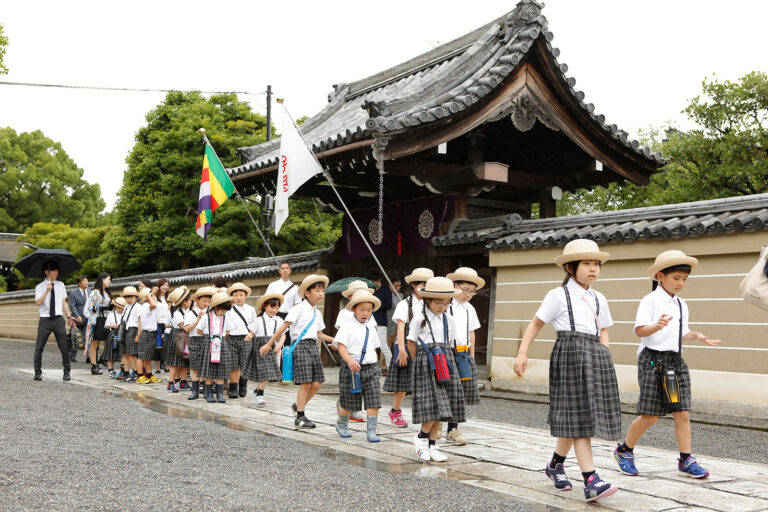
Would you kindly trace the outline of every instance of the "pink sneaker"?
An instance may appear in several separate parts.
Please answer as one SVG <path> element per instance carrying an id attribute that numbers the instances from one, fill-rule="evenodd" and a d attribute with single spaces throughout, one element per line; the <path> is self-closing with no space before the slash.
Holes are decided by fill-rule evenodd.
<path id="1" fill-rule="evenodd" d="M 408 422 L 402 417 L 402 410 L 395 413 L 391 410 L 388 412 L 388 416 L 393 426 L 400 428 L 404 428 L 408 426 Z"/>

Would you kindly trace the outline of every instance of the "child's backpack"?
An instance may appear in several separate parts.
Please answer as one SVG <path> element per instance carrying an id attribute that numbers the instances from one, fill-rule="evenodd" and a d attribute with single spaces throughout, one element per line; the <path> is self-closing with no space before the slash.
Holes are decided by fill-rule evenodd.
<path id="1" fill-rule="evenodd" d="M 741 282 L 739 286 L 739 291 L 742 297 L 747 301 L 763 309 L 768 309 L 768 245 L 763 245 L 759 258 L 757 262 Z"/>

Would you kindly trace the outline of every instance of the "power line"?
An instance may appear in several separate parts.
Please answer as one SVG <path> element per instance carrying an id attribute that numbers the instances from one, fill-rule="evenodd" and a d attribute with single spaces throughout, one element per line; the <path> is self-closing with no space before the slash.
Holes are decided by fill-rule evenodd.
<path id="1" fill-rule="evenodd" d="M 193 92 L 177 89 L 163 89 L 141 88 L 113 87 L 90 86 L 78 85 L 54 84 L 50 84 L 23 82 L 18 82 L 0 81 L 0 85 L 51 88 L 76 89 L 116 91 L 147 92 Z M 236 91 L 201 91 L 196 92 L 207 94 L 243 94 L 257 96 L 266 94 L 266 92 Z"/>

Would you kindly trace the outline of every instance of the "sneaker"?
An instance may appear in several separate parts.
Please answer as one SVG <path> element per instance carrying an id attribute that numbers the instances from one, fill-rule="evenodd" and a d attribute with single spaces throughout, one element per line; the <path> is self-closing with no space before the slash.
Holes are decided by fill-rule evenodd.
<path id="1" fill-rule="evenodd" d="M 623 453 L 619 451 L 618 446 L 614 451 L 614 458 L 618 464 L 620 471 L 624 474 L 631 476 L 638 476 L 638 471 L 635 465 L 633 452 L 629 451 Z"/>
<path id="2" fill-rule="evenodd" d="M 545 468 L 546 475 L 553 481 L 556 490 L 565 491 L 572 489 L 572 484 L 568 479 L 564 469 L 563 464 L 556 464 L 553 469 L 548 462 Z"/>
<path id="3" fill-rule="evenodd" d="M 135 372 L 131 374 L 131 376 L 126 380 L 129 382 L 136 382 L 138 381 L 138 377 L 136 373 Z"/>
<path id="4" fill-rule="evenodd" d="M 431 460 L 428 439 L 423 439 L 418 437 L 418 433 L 414 437 L 414 448 L 415 446 L 417 456 L 423 461 L 427 462 Z"/>
<path id="5" fill-rule="evenodd" d="M 116 378 L 116 373 L 114 369 L 110 369 L 112 370 L 109 370 L 109 378 L 114 379 Z"/>
<path id="6" fill-rule="evenodd" d="M 115 376 L 115 380 L 123 380 L 124 371 L 117 371 Z"/>
<path id="7" fill-rule="evenodd" d="M 691 477 L 697 479 L 701 479 L 709 477 L 709 472 L 700 466 L 696 460 L 694 456 L 690 455 L 684 462 L 679 460 L 678 465 L 678 470 L 685 476 Z"/>
<path id="8" fill-rule="evenodd" d="M 597 473 L 592 474 L 585 485 L 584 491 L 585 497 L 588 502 L 596 501 L 605 497 L 611 496 L 617 492 L 618 488 L 615 484 L 611 484 L 601 480 Z"/>
<path id="9" fill-rule="evenodd" d="M 402 417 L 402 411 L 394 412 L 390 409 L 388 413 L 388 417 L 391 422 L 393 426 L 400 428 L 404 428 L 408 426 L 408 422 Z"/>
<path id="10" fill-rule="evenodd" d="M 150 379 L 143 375 L 137 379 L 136 382 L 138 382 L 140 384 L 146 384 L 150 383 Z"/>
<path id="11" fill-rule="evenodd" d="M 295 424 L 298 428 L 302 428 L 309 429 L 315 428 L 315 423 L 310 420 L 305 416 L 301 416 L 301 417 L 295 419 Z"/>
<path id="12" fill-rule="evenodd" d="M 182 390 L 189 390 L 190 388 L 189 384 L 185 381 L 182 381 L 180 384 L 179 389 Z"/>
<path id="13" fill-rule="evenodd" d="M 354 411 L 356 412 L 351 412 L 349 417 L 350 421 L 361 422 L 365 422 L 367 419 L 367 415 L 365 411 Z"/>
<path id="14" fill-rule="evenodd" d="M 458 429 L 454 429 L 446 434 L 446 440 L 451 442 L 455 445 L 466 445 L 467 441 L 463 437 Z"/>
<path id="15" fill-rule="evenodd" d="M 429 453 L 431 461 L 438 462 L 442 462 L 446 461 L 448 457 L 440 451 L 438 446 L 436 444 L 429 447 Z"/>
<path id="16" fill-rule="evenodd" d="M 152 383 L 161 383 L 162 381 L 162 379 L 158 378 L 153 375 L 149 380 Z"/>
<path id="17" fill-rule="evenodd" d="M 260 406 L 262 406 L 266 404 L 266 402 L 263 396 L 264 395 L 258 395 L 254 394 L 253 397 L 255 405 Z"/>

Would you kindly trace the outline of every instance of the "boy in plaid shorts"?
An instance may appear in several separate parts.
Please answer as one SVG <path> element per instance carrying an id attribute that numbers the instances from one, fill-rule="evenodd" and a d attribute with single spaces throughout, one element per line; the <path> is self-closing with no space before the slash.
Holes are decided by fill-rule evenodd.
<path id="1" fill-rule="evenodd" d="M 647 272 L 653 283 L 652 291 L 641 300 L 637 313 L 634 333 L 642 339 L 638 352 L 638 380 L 640 388 L 640 396 L 638 400 L 638 417 L 631 423 L 624 442 L 615 449 L 614 456 L 622 473 L 632 476 L 638 475 L 634 460 L 634 448 L 647 429 L 657 422 L 659 418 L 671 412 L 675 420 L 675 432 L 680 453 L 678 469 L 682 475 L 700 479 L 708 477 L 710 473 L 700 466 L 691 454 L 691 429 L 690 425 L 691 391 L 689 370 L 682 356 L 682 342 L 697 339 L 710 346 L 718 346 L 722 340 L 711 340 L 702 333 L 689 331 L 689 306 L 677 295 L 684 287 L 689 275 L 698 263 L 696 258 L 686 256 L 682 251 L 672 250 L 660 254 Z M 679 384 L 679 410 L 671 411 L 662 398 L 662 391 L 659 381 L 659 366 L 675 369 Z"/>

